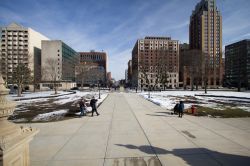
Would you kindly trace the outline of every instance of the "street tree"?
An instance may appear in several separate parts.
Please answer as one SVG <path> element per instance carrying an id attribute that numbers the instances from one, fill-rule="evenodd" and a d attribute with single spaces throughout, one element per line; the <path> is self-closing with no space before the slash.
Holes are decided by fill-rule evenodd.
<path id="1" fill-rule="evenodd" d="M 58 82 L 61 78 L 59 65 L 58 67 L 58 61 L 57 59 L 49 58 L 47 59 L 46 60 L 46 65 L 42 68 L 43 76 L 43 80 L 45 80 L 51 82 L 52 86 L 52 87 L 54 90 L 55 94 L 57 94 L 58 88 Z"/>
<path id="2" fill-rule="evenodd" d="M 26 85 L 31 83 L 32 82 L 31 71 L 25 64 L 19 64 L 13 69 L 12 78 L 12 82 L 13 84 L 17 84 L 18 90 L 18 96 L 20 97 L 22 92 L 23 86 L 23 85 L 27 84 Z"/>

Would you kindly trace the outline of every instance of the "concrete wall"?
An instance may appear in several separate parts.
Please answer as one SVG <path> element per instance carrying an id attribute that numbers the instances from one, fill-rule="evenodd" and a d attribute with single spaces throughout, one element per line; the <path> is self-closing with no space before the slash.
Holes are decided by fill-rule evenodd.
<path id="1" fill-rule="evenodd" d="M 53 81 L 51 75 L 51 74 L 56 73 L 56 80 L 60 80 L 61 79 L 62 71 L 62 42 L 58 40 L 52 41 L 44 41 L 46 40 L 42 41 L 42 54 L 41 58 L 42 76 L 42 81 Z M 47 61 L 52 61 L 54 62 L 54 66 L 55 71 L 51 71 L 53 70 L 51 65 L 47 63 L 49 62 Z"/>

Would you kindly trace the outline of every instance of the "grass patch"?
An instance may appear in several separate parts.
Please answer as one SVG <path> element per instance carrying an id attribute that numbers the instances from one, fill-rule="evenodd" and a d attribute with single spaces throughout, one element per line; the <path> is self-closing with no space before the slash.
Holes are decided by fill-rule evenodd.
<path id="1" fill-rule="evenodd" d="M 196 108 L 196 115 L 199 116 L 206 116 L 210 115 L 213 117 L 232 118 L 241 117 L 250 117 L 250 112 L 245 111 L 239 108 L 226 108 L 222 110 L 206 107 L 198 106 L 197 107 L 196 105 L 197 110 Z"/>

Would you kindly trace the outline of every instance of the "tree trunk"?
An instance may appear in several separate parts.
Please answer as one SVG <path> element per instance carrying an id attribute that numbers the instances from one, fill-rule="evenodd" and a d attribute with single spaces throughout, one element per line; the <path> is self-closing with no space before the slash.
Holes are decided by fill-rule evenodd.
<path id="1" fill-rule="evenodd" d="M 55 82 L 54 85 L 55 94 L 57 94 L 57 86 Z"/>
<path id="2" fill-rule="evenodd" d="M 150 87 L 148 90 L 148 98 L 150 98 Z"/>
<path id="3" fill-rule="evenodd" d="M 83 89 L 83 78 L 81 81 L 81 89 Z"/>
<path id="4" fill-rule="evenodd" d="M 205 94 L 207 94 L 207 80 L 205 80 Z"/>
<path id="5" fill-rule="evenodd" d="M 21 97 L 22 86 L 19 84 L 18 85 L 18 97 Z"/>
<path id="6" fill-rule="evenodd" d="M 238 92 L 242 91 L 241 90 L 241 79 L 239 79 L 238 86 Z"/>

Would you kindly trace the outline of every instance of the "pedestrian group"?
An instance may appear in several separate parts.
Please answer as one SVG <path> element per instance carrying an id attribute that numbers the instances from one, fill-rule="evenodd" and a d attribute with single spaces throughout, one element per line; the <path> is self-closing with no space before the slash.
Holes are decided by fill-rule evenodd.
<path id="1" fill-rule="evenodd" d="M 174 108 L 174 114 L 178 114 L 180 118 L 182 118 L 184 110 L 184 102 L 182 101 L 179 102 L 181 103 L 177 103 Z"/>
<path id="2" fill-rule="evenodd" d="M 87 112 L 87 107 L 86 103 L 87 101 L 82 97 L 79 102 L 80 112 L 80 117 L 85 116 L 86 116 Z M 97 116 L 101 115 L 97 112 L 97 107 L 96 105 L 98 100 L 93 96 L 91 100 L 90 101 L 90 105 L 92 109 L 92 117 L 94 113 L 95 112 Z"/>

